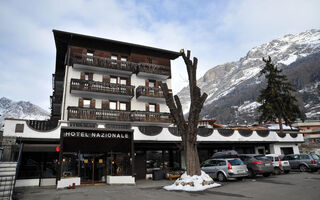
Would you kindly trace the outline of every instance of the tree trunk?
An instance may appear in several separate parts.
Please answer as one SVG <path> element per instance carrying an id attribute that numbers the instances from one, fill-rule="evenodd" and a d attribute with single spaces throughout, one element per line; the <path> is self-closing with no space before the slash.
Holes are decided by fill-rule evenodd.
<path id="1" fill-rule="evenodd" d="M 191 103 L 190 107 L 189 114 L 188 122 L 185 121 L 180 100 L 176 94 L 173 99 L 172 93 L 168 89 L 167 84 L 160 82 L 160 86 L 162 90 L 171 114 L 178 129 L 178 132 L 181 137 L 182 141 L 182 148 L 184 151 L 186 166 L 187 170 L 187 174 L 191 176 L 196 175 L 201 175 L 200 165 L 197 147 L 198 123 L 200 113 L 207 96 L 206 92 L 201 95 L 200 89 L 197 85 L 196 72 L 198 60 L 194 57 L 192 62 L 190 59 L 190 51 L 188 50 L 186 56 L 183 49 L 180 52 L 183 58 L 187 68 L 188 73 Z"/>
<path id="2" fill-rule="evenodd" d="M 283 126 L 281 118 L 278 118 L 279 123 L 278 121 L 280 133 L 281 135 L 283 132 Z"/>

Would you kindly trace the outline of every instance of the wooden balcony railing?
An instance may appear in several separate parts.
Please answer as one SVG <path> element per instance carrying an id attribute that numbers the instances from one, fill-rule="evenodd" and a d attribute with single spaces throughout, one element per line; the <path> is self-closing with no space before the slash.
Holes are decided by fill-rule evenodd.
<path id="1" fill-rule="evenodd" d="M 145 96 L 159 98 L 164 98 L 163 92 L 162 92 L 161 88 L 148 87 L 142 86 L 138 86 L 136 89 L 136 98 L 139 98 L 141 96 Z"/>
<path id="2" fill-rule="evenodd" d="M 133 111 L 131 115 L 132 121 L 145 122 L 153 122 L 168 123 L 172 123 L 172 119 L 170 115 L 170 113 L 159 113 L 155 112 L 137 111 Z"/>
<path id="3" fill-rule="evenodd" d="M 132 72 L 135 72 L 136 70 L 137 63 L 116 60 L 110 59 L 94 56 L 89 56 L 78 54 L 73 54 L 71 57 L 72 64 L 78 64 L 89 65 L 104 68 L 110 69 L 121 70 Z"/>
<path id="4" fill-rule="evenodd" d="M 147 73 L 163 75 L 167 76 L 171 76 L 171 71 L 169 66 L 158 65 L 147 63 L 139 63 L 137 70 L 137 72 L 143 72 Z"/>
<path id="5" fill-rule="evenodd" d="M 133 97 L 134 95 L 134 86 L 122 85 L 123 84 L 106 83 L 102 82 L 92 81 L 77 79 L 71 79 L 71 90 L 78 90 L 83 91 L 96 92 L 109 94 L 126 95 Z"/>
<path id="6" fill-rule="evenodd" d="M 99 109 L 91 108 L 69 107 L 68 108 L 68 118 L 71 119 L 93 120 L 101 120 L 116 121 L 137 122 L 154 122 L 167 123 L 171 123 L 172 121 L 171 117 L 169 113 L 160 113 L 141 111 L 129 111 L 113 110 Z"/>
<path id="7" fill-rule="evenodd" d="M 71 56 L 71 60 L 72 64 L 79 64 L 93 66 L 104 68 L 108 69 L 121 70 L 132 72 L 143 72 L 147 73 L 163 75 L 167 76 L 171 76 L 171 70 L 169 66 L 158 65 L 154 64 L 146 63 L 135 63 L 133 62 L 116 60 L 105 58 L 94 56 L 89 56 L 78 54 L 74 54 L 72 55 Z"/>

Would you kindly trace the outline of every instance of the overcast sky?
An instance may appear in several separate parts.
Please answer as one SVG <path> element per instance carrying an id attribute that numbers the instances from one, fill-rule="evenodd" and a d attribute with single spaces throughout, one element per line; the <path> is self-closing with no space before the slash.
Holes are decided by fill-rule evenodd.
<path id="1" fill-rule="evenodd" d="M 50 103 L 49 97 L 52 92 L 52 76 L 55 66 L 55 46 L 52 29 L 91 35 L 111 39 L 178 51 L 182 48 L 192 50 L 192 56 L 199 57 L 198 78 L 215 65 L 237 60 L 242 57 L 253 47 L 290 33 L 297 33 L 320 27 L 320 0 L 289 0 L 285 1 L 277 0 L 240 0 L 192 1 L 154 0 L 149 1 L 93 0 L 59 0 L 47 1 L 43 0 L 13 1 L 3 1 L 0 4 L 0 98 L 4 96 L 17 101 L 22 100 L 29 101 L 49 111 Z M 175 94 L 186 85 L 187 75 L 181 57 L 172 63 L 173 90 Z"/>

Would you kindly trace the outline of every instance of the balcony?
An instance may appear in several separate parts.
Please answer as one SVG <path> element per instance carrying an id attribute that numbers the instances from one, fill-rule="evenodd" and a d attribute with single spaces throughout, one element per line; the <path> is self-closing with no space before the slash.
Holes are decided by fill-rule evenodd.
<path id="1" fill-rule="evenodd" d="M 165 102 L 165 99 L 162 91 L 161 88 L 150 87 L 140 86 L 136 88 L 136 98 L 140 100 L 144 100 L 157 102 L 161 103 Z"/>
<path id="2" fill-rule="evenodd" d="M 137 111 L 132 111 L 131 116 L 131 120 L 137 124 L 145 122 L 156 123 L 173 123 L 170 113 L 159 113 L 155 112 Z"/>
<path id="3" fill-rule="evenodd" d="M 83 96 L 87 95 L 91 97 L 114 97 L 126 99 L 131 99 L 134 95 L 134 86 L 129 86 L 120 84 L 108 83 L 93 81 L 84 80 L 78 79 L 71 79 L 70 90 L 71 94 L 80 94 Z"/>
<path id="4" fill-rule="evenodd" d="M 146 63 L 139 63 L 139 64 L 137 67 L 137 75 L 140 76 L 157 79 L 164 80 L 169 79 L 167 78 L 171 77 L 171 70 L 169 66 L 158 65 Z"/>
<path id="5" fill-rule="evenodd" d="M 172 123 L 172 121 L 171 117 L 169 113 L 160 113 L 141 111 L 130 111 L 110 110 L 102 109 L 88 108 L 72 107 L 68 107 L 68 119 L 70 120 L 95 121 L 102 121 L 125 122 L 139 124 L 148 123 L 157 124 L 168 123 Z"/>
<path id="6" fill-rule="evenodd" d="M 120 74 L 127 75 L 131 75 L 134 71 L 135 73 L 136 69 L 137 63 L 135 63 L 124 61 L 115 60 L 94 56 L 89 56 L 78 54 L 73 54 L 71 57 L 71 61 L 75 69 L 88 70 L 93 70 L 92 66 L 95 67 L 95 70 L 105 72 Z"/>

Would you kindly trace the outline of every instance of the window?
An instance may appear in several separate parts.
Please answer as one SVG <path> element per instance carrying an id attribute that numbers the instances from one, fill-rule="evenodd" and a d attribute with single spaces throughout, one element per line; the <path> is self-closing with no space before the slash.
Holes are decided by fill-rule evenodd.
<path id="1" fill-rule="evenodd" d="M 156 105 L 154 104 L 149 104 L 149 112 L 156 112 Z"/>
<path id="2" fill-rule="evenodd" d="M 153 80 L 149 80 L 149 87 L 155 87 L 155 81 Z"/>
<path id="3" fill-rule="evenodd" d="M 92 62 L 93 62 L 93 55 L 94 51 L 90 50 L 87 50 L 87 61 Z"/>
<path id="4" fill-rule="evenodd" d="M 90 106 L 90 100 L 86 99 L 84 99 L 83 102 L 83 107 L 85 108 L 89 108 Z"/>
<path id="5" fill-rule="evenodd" d="M 110 101 L 110 102 L 109 106 L 111 110 L 116 110 L 117 108 L 117 102 L 113 101 Z"/>
<path id="6" fill-rule="evenodd" d="M 15 133 L 23 133 L 24 129 L 24 124 L 16 124 L 15 131 Z"/>
<path id="7" fill-rule="evenodd" d="M 85 73 L 84 79 L 87 80 L 89 80 L 89 73 Z"/>
<path id="8" fill-rule="evenodd" d="M 112 55 L 111 58 L 113 60 L 117 60 L 117 55 Z"/>
<path id="9" fill-rule="evenodd" d="M 117 59 L 117 55 L 112 55 L 111 58 L 112 61 L 110 62 L 114 65 L 118 64 L 117 63 L 116 61 Z"/>
<path id="10" fill-rule="evenodd" d="M 120 110 L 127 110 L 127 103 L 120 102 Z"/>
<path id="11" fill-rule="evenodd" d="M 235 159 L 231 160 L 228 160 L 229 163 L 233 166 L 239 165 L 243 165 L 244 163 L 239 159 Z"/>
<path id="12" fill-rule="evenodd" d="M 126 65 L 127 57 L 122 56 L 121 59 L 122 63 L 121 61 L 121 65 L 122 67 L 126 67 Z"/>
<path id="13" fill-rule="evenodd" d="M 117 83 L 117 77 L 111 77 L 110 79 L 110 83 L 118 84 Z"/>
<path id="14" fill-rule="evenodd" d="M 120 78 L 120 84 L 125 85 L 127 84 L 127 79 L 125 78 Z"/>
<path id="15" fill-rule="evenodd" d="M 305 160 L 309 160 L 309 158 L 310 160 L 309 155 L 300 155 L 300 159 Z"/>

